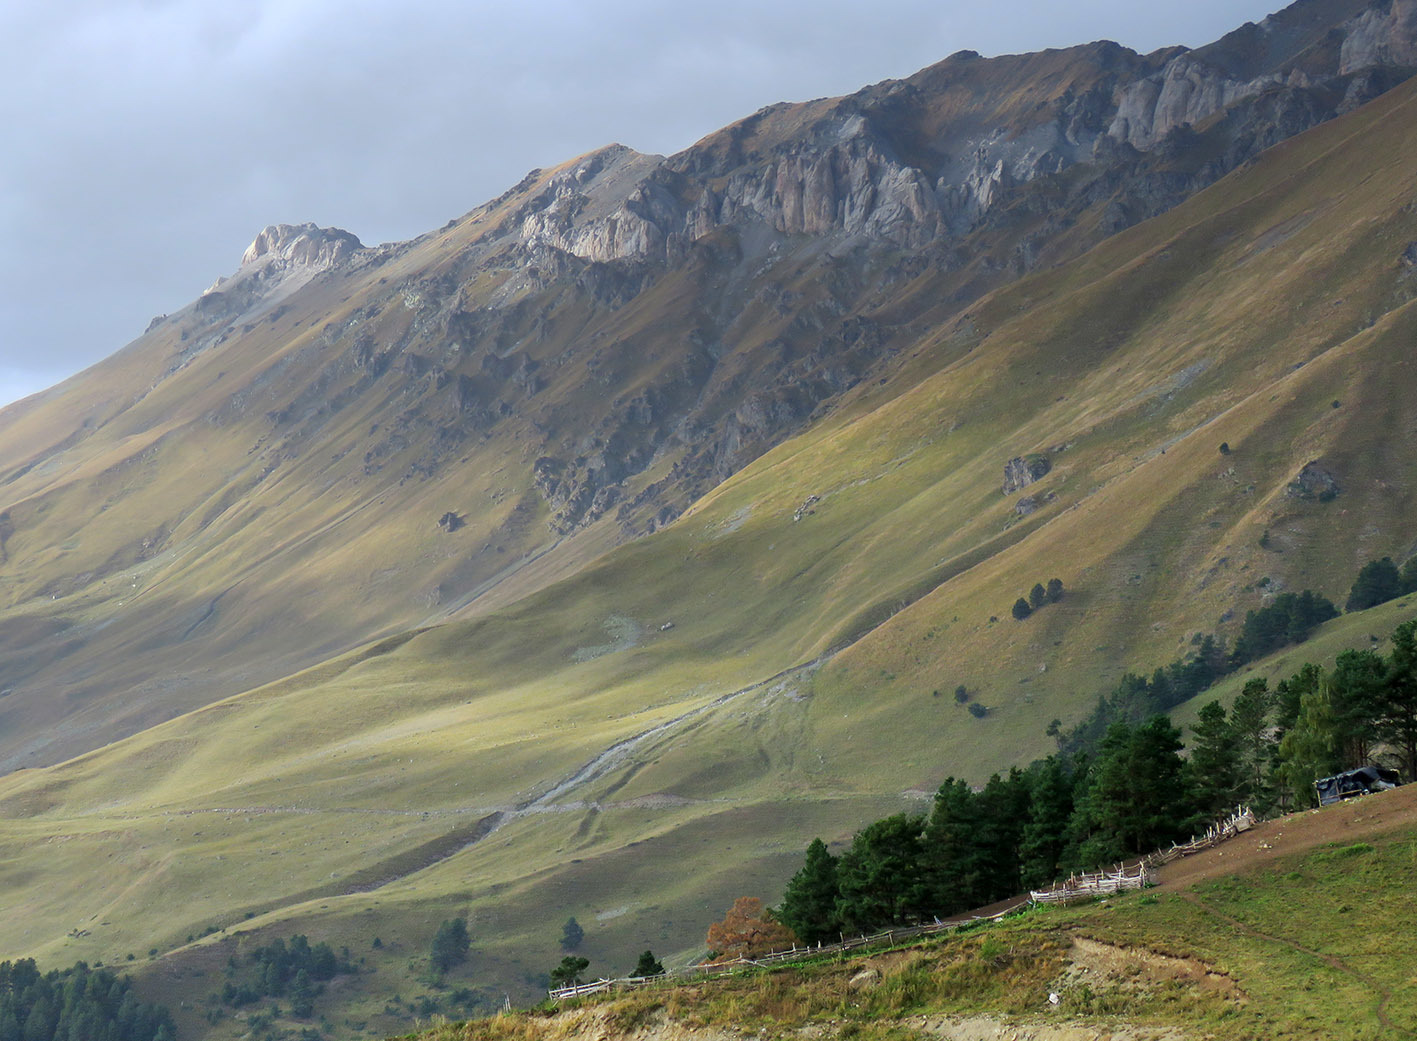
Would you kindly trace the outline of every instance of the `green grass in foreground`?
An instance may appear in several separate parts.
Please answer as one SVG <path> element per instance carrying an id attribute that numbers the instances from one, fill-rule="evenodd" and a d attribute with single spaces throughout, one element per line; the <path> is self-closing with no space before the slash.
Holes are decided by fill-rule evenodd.
<path id="1" fill-rule="evenodd" d="M 1409 898 L 1417 875 L 1417 835 L 1408 833 L 1363 843 L 1335 845 L 1277 861 L 1264 869 L 1206 882 L 1185 893 L 1140 893 L 1082 907 L 1042 909 L 909 948 L 758 971 L 690 985 L 667 985 L 443 1027 L 422 1036 L 425 1041 L 539 1041 L 595 1029 L 600 1036 L 623 1033 L 667 1019 L 687 1028 L 728 1028 L 782 1038 L 815 1026 L 846 1038 L 899 1039 L 929 1035 L 937 1017 L 982 1017 L 1021 1025 L 1066 1022 L 1110 1031 L 1121 1026 L 1171 1028 L 1214 1038 L 1330 1039 L 1341 1041 L 1412 1036 L 1417 1029 L 1417 984 L 1409 952 L 1417 929 L 1417 904 Z M 1047 1002 L 1050 991 L 1061 996 L 1056 1009 Z"/>

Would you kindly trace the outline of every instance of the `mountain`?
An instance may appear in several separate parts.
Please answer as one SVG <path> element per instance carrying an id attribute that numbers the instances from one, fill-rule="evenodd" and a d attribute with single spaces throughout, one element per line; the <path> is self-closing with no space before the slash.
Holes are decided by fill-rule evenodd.
<path id="1" fill-rule="evenodd" d="M 1414 550 L 1413 395 L 1406 371 L 1417 282 L 1412 61 L 1416 4 L 1300 3 L 1203 49 L 1138 55 L 1110 43 L 992 60 L 965 53 L 850 97 L 768 108 L 667 159 L 615 146 L 529 176 L 501 197 L 412 242 L 368 248 L 348 233 L 306 225 L 266 228 L 232 275 L 93 370 L 0 413 L 0 762 L 0 846 L 6 889 L 33 911 L 0 924 L 5 955 L 134 962 L 141 983 L 188 1001 L 182 1027 L 225 1034 L 236 1022 L 199 1018 L 223 963 L 241 946 L 302 933 L 348 947 L 376 971 L 340 983 L 339 1013 L 383 1032 L 389 995 L 418 986 L 416 963 L 442 919 L 469 914 L 481 985 L 525 997 L 556 958 L 561 923 L 576 915 L 597 968 L 644 949 L 686 958 L 735 895 L 776 895 L 804 846 L 925 798 L 949 773 L 974 779 L 1049 750 L 1048 720 L 1076 721 L 1125 669 L 1151 671 L 1285 588 L 1314 587 L 1338 600 L 1363 560 Z M 1411 608 L 1405 601 L 1330 624 L 1314 647 L 1365 646 Z M 1057 576 L 1066 597 L 1022 623 L 1008 616 L 1014 598 Z M 942 695 L 960 684 L 986 712 L 981 719 Z"/>

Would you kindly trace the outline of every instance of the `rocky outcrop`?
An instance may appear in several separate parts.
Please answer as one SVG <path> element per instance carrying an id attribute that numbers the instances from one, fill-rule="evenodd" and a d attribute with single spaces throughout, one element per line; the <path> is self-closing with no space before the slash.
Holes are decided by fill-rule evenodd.
<path id="1" fill-rule="evenodd" d="M 262 263 L 287 267 L 299 267 L 323 270 L 347 260 L 363 249 L 359 239 L 349 232 L 335 228 L 321 228 L 311 222 L 298 225 L 269 225 L 257 235 L 242 257 L 241 264 L 243 268 Z"/>
<path id="2" fill-rule="evenodd" d="M 1314 89 L 1373 68 L 1400 68 L 1408 71 L 1417 66 L 1417 0 L 1379 0 L 1367 6 L 1335 0 L 1304 0 L 1255 24 L 1249 24 L 1212 45 L 1174 57 L 1161 70 L 1120 89 L 1115 114 L 1107 131 L 1110 137 L 1144 151 L 1155 147 L 1177 128 L 1195 126 L 1244 101 L 1272 91 Z"/>
<path id="3" fill-rule="evenodd" d="M 374 251 L 366 250 L 355 235 L 340 229 L 319 227 L 312 223 L 298 225 L 269 225 L 258 234 L 243 255 L 240 266 L 233 276 L 219 278 L 196 303 L 197 311 L 207 319 L 228 322 L 249 321 L 258 314 L 269 311 L 321 273 Z"/>
<path id="4" fill-rule="evenodd" d="M 1341 490 L 1335 475 L 1318 461 L 1311 461 L 1304 466 L 1296 477 L 1286 488 L 1286 493 L 1289 497 L 1304 500 L 1330 501 L 1338 495 Z"/>
<path id="5" fill-rule="evenodd" d="M 1043 454 L 1031 454 L 1024 457 L 1016 457 L 1009 460 L 1004 466 L 1002 491 L 1006 495 L 1012 494 L 1038 481 L 1051 470 L 1051 461 Z M 1021 515 L 1032 511 L 1020 511 Z"/>
<path id="6" fill-rule="evenodd" d="M 1347 73 L 1374 66 L 1417 66 L 1417 0 L 1393 0 L 1384 4 L 1375 4 L 1345 26 L 1346 32 L 1340 51 L 1339 72 Z"/>
<path id="7" fill-rule="evenodd" d="M 1175 129 L 1202 121 L 1241 100 L 1283 83 L 1285 77 L 1276 73 L 1246 82 L 1237 81 L 1187 55 L 1172 60 L 1161 73 L 1133 83 L 1120 93 L 1116 113 L 1107 129 L 1108 136 L 1143 151 L 1151 149 Z"/>

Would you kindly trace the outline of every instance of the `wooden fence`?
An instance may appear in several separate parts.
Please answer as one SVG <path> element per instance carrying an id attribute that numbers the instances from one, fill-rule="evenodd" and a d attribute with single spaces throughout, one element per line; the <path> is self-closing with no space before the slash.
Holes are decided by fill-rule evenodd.
<path id="1" fill-rule="evenodd" d="M 892 946 L 897 943 L 923 936 L 944 933 L 975 922 L 996 920 L 1024 905 L 1028 901 L 1022 900 L 996 914 L 938 921 L 918 926 L 896 928 L 868 936 L 858 937 L 831 944 L 791 948 L 762 955 L 752 959 L 742 958 L 727 961 L 692 964 L 668 970 L 660 976 L 601 979 L 593 982 L 548 990 L 549 997 L 554 1001 L 624 988 L 631 988 L 668 981 L 681 981 L 725 976 L 747 968 L 768 966 L 785 962 L 878 946 Z"/>
<path id="2" fill-rule="evenodd" d="M 1238 807 L 1230 817 L 1214 824 L 1204 833 L 1183 844 L 1173 844 L 1169 849 L 1157 851 L 1131 865 L 1120 864 L 1112 871 L 1077 874 L 1045 890 L 1029 892 L 1031 900 L 1038 903 L 1059 902 L 1110 894 L 1144 887 L 1152 882 L 1152 869 L 1216 845 L 1246 831 L 1255 824 L 1255 817 L 1248 807 Z"/>
<path id="3" fill-rule="evenodd" d="M 1088 898 L 1142 888 L 1151 883 L 1147 861 L 1142 861 L 1129 869 L 1124 865 L 1118 865 L 1118 870 L 1076 874 L 1045 890 L 1029 892 L 1031 901 L 1037 903 L 1060 903 L 1075 899 Z"/>
<path id="4" fill-rule="evenodd" d="M 1146 863 L 1153 867 L 1160 866 L 1174 860 L 1214 846 L 1248 830 L 1255 825 L 1256 819 L 1249 807 L 1237 807 L 1234 813 L 1224 820 L 1213 824 L 1202 836 L 1194 837 L 1186 844 L 1174 844 L 1167 850 L 1154 852 L 1146 858 Z"/>
<path id="5" fill-rule="evenodd" d="M 1256 820 L 1248 808 L 1238 807 L 1234 814 L 1188 842 L 1152 854 L 1131 866 L 1119 865 L 1115 871 L 1078 874 L 1043 891 L 1030 891 L 1029 896 L 995 914 L 937 921 L 919 926 L 898 928 L 833 944 L 820 944 L 814 947 L 794 947 L 749 959 L 693 964 L 672 969 L 660 976 L 607 979 L 548 990 L 549 998 L 553 1001 L 664 982 L 719 977 L 750 967 L 762 967 L 789 961 L 878 946 L 888 946 L 917 937 L 945 933 L 976 922 L 996 920 L 1029 902 L 1048 903 L 1115 893 L 1143 887 L 1151 883 L 1151 869 L 1222 842 L 1252 827 Z"/>

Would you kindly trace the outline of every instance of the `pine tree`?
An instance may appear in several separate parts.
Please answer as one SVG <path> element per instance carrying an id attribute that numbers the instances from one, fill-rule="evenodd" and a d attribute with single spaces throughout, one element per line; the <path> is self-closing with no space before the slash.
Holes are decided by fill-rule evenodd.
<path id="1" fill-rule="evenodd" d="M 992 775 L 976 799 L 980 827 L 976 835 L 970 873 L 974 879 L 973 906 L 980 906 L 1017 893 L 1020 888 L 1020 847 L 1023 828 L 1028 810 L 1028 785 L 1022 772 L 1014 766 L 1007 776 Z"/>
<path id="2" fill-rule="evenodd" d="M 641 954 L 631 975 L 636 978 L 646 978 L 663 975 L 665 970 L 661 962 L 656 958 L 651 950 L 647 949 Z"/>
<path id="3" fill-rule="evenodd" d="M 869 824 L 854 837 L 851 847 L 842 854 L 837 870 L 840 893 L 838 911 L 846 931 L 864 933 L 874 928 L 905 923 L 925 916 L 929 900 L 921 835 L 923 823 L 920 817 L 898 814 Z"/>
<path id="4" fill-rule="evenodd" d="M 584 940 L 584 931 L 573 915 L 564 923 L 560 945 L 564 951 L 571 951 L 577 949 Z"/>
<path id="5" fill-rule="evenodd" d="M 1401 569 L 1399 581 L 1400 591 L 1400 596 L 1417 591 L 1417 555 L 1405 561 Z"/>
<path id="6" fill-rule="evenodd" d="M 1377 734 L 1376 720 L 1379 714 L 1387 679 L 1388 665 L 1380 655 L 1371 650 L 1348 650 L 1339 654 L 1329 676 L 1331 701 L 1336 723 L 1339 756 L 1343 769 L 1367 764 L 1371 746 Z"/>
<path id="7" fill-rule="evenodd" d="M 1129 854 L 1145 853 L 1188 835 L 1201 821 L 1196 812 L 1193 793 L 1186 783 L 1180 731 L 1163 716 L 1156 716 L 1134 729 L 1122 723 L 1112 724 L 1100 746 L 1097 760 L 1089 774 L 1087 789 L 1076 810 L 1074 829 L 1083 839 L 1079 855 L 1087 867 L 1113 862 Z"/>
<path id="8" fill-rule="evenodd" d="M 1333 710 L 1329 684 L 1325 678 L 1301 695 L 1299 710 L 1293 727 L 1286 733 L 1279 746 L 1279 775 L 1295 806 L 1313 806 L 1318 801 L 1312 784 L 1316 779 L 1335 773 L 1339 764 L 1338 754 L 1337 725 Z"/>
<path id="9" fill-rule="evenodd" d="M 1047 593 L 1044 587 L 1041 583 L 1035 583 L 1030 592 L 1028 598 L 1028 602 L 1031 609 L 1036 610 L 1047 604 Z"/>
<path id="10" fill-rule="evenodd" d="M 951 777 L 944 781 L 935 796 L 933 808 L 921 837 L 923 863 L 922 882 L 926 902 L 933 914 L 946 915 L 978 905 L 975 898 L 978 880 L 975 876 L 975 844 L 980 825 L 978 799 L 965 781 Z"/>
<path id="11" fill-rule="evenodd" d="M 1386 680 L 1374 712 L 1377 734 L 1400 751 L 1406 781 L 1417 779 L 1417 618 L 1399 626 L 1392 634 L 1392 652 L 1389 657 Z"/>
<path id="12" fill-rule="evenodd" d="M 1232 705 L 1230 723 L 1237 754 L 1237 796 L 1242 799 L 1265 801 L 1267 797 L 1264 780 L 1267 765 L 1271 757 L 1269 734 L 1269 718 L 1273 697 L 1264 678 L 1256 678 L 1248 681 Z"/>
<path id="13" fill-rule="evenodd" d="M 783 901 L 775 916 L 791 928 L 806 944 L 837 940 L 841 925 L 837 912 L 838 891 L 837 860 L 828 850 L 825 844 L 818 837 L 807 848 L 804 864 L 788 883 Z"/>
<path id="14" fill-rule="evenodd" d="M 1022 620 L 1028 617 L 1032 612 L 1027 600 L 1021 597 L 1015 602 L 1012 608 L 1012 615 L 1017 620 Z"/>
<path id="15" fill-rule="evenodd" d="M 291 1013 L 294 1017 L 303 1019 L 312 1016 L 314 1009 L 314 992 L 310 974 L 303 968 L 296 972 L 289 989 Z"/>
<path id="16" fill-rule="evenodd" d="M 553 986 L 562 987 L 581 984 L 582 976 L 590 963 L 588 958 L 570 955 L 562 959 L 559 965 L 551 970 L 550 979 Z"/>
<path id="17" fill-rule="evenodd" d="M 1068 823 L 1073 811 L 1073 780 L 1061 758 L 1050 755 L 1046 760 L 1035 764 L 1029 771 L 1028 809 L 1020 840 L 1020 870 L 1022 886 L 1029 888 L 1043 887 L 1056 878 L 1066 850 L 1068 837 Z"/>
<path id="18" fill-rule="evenodd" d="M 441 924 L 432 942 L 430 949 L 430 963 L 436 973 L 443 974 L 454 966 L 466 961 L 470 946 L 470 940 L 464 918 L 447 919 Z"/>
<path id="19" fill-rule="evenodd" d="M 1239 749 L 1234 730 L 1227 721 L 1225 708 L 1217 701 L 1211 701 L 1200 710 L 1197 724 L 1193 727 L 1194 739 L 1189 765 L 1189 772 L 1200 810 L 1208 817 L 1218 816 L 1234 803 L 1240 783 Z"/>

